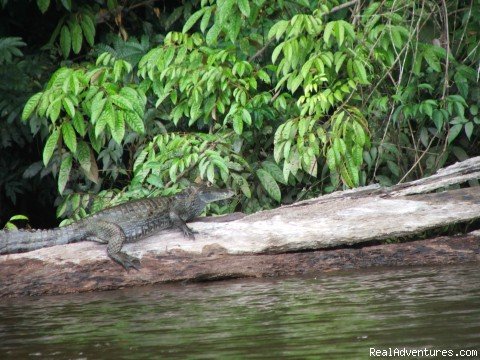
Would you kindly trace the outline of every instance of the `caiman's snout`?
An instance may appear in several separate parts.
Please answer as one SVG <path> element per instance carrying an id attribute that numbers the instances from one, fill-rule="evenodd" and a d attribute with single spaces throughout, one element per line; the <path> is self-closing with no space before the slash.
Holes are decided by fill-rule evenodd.
<path id="1" fill-rule="evenodd" d="M 213 187 L 209 188 L 202 189 L 199 195 L 202 200 L 206 203 L 208 203 L 222 200 L 227 199 L 235 195 L 235 192 L 231 190 L 227 189 L 225 189 L 211 188 Z"/>
<path id="2" fill-rule="evenodd" d="M 225 193 L 226 191 L 224 199 L 230 198 L 231 197 L 235 195 L 235 192 L 233 190 L 225 189 Z"/>

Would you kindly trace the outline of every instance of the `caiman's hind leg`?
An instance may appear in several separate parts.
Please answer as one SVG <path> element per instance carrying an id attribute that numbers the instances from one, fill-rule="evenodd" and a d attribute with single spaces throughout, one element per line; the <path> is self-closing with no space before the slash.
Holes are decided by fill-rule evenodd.
<path id="1" fill-rule="evenodd" d="M 185 236 L 191 239 L 195 239 L 194 233 L 198 233 L 189 227 L 188 227 L 185 221 L 174 211 L 170 211 L 169 215 L 171 222 L 172 220 L 173 225 L 181 229 L 184 235 Z"/>
<path id="2" fill-rule="evenodd" d="M 140 261 L 135 257 L 131 256 L 126 253 L 121 251 L 123 244 L 127 238 L 121 227 L 114 223 L 103 221 L 96 221 L 93 225 L 94 229 L 89 229 L 86 240 L 89 240 L 107 244 L 107 253 L 110 258 L 121 265 L 127 270 L 131 268 L 138 270 L 140 267 Z"/>

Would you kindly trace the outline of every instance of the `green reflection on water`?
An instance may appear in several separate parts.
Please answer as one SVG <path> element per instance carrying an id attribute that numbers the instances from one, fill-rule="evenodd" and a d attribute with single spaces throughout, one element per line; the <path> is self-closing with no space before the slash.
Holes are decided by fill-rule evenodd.
<path id="1" fill-rule="evenodd" d="M 480 275 L 475 264 L 466 266 L 380 269 L 358 272 L 333 273 L 313 278 L 299 278 L 229 281 L 216 283 L 160 286 L 90 294 L 9 300 L 0 303 L 0 352 L 5 359 L 36 358 L 138 359 L 167 358 L 323 358 L 327 359 L 368 358 L 369 348 L 385 349 L 391 347 L 415 349 L 480 349 Z"/>

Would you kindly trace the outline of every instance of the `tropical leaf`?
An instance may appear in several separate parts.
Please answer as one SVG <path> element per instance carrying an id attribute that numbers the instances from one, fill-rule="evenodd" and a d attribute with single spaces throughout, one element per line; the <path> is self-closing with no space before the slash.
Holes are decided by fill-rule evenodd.
<path id="1" fill-rule="evenodd" d="M 121 144 L 125 134 L 125 127 L 124 112 L 120 111 L 116 111 L 115 121 L 115 125 L 113 129 L 111 129 L 112 131 L 112 136 L 115 142 L 119 144 Z"/>
<path id="2" fill-rule="evenodd" d="M 250 15 L 250 8 L 249 1 L 247 0 L 240 0 L 236 2 L 241 12 L 245 17 L 249 17 Z"/>
<path id="3" fill-rule="evenodd" d="M 95 28 L 94 23 L 90 15 L 84 14 L 82 14 L 82 18 L 80 24 L 81 27 L 83 31 L 83 34 L 86 40 L 90 46 L 94 46 Z"/>
<path id="4" fill-rule="evenodd" d="M 73 103 L 69 98 L 66 97 L 62 99 L 62 101 L 63 107 L 69 116 L 72 118 L 75 116 L 75 107 Z"/>
<path id="5" fill-rule="evenodd" d="M 64 58 L 66 58 L 69 56 L 71 47 L 71 34 L 69 29 L 68 26 L 64 25 L 61 30 L 60 35 L 60 47 Z"/>
<path id="6" fill-rule="evenodd" d="M 71 154 L 69 154 L 63 158 L 60 168 L 58 178 L 58 190 L 61 195 L 65 189 L 67 183 L 69 179 L 72 166 L 72 158 Z"/>
<path id="7" fill-rule="evenodd" d="M 38 104 L 43 93 L 39 92 L 40 93 L 37 93 L 31 97 L 30 98 L 25 105 L 22 114 L 22 120 L 27 120 L 31 115 Z"/>
<path id="8" fill-rule="evenodd" d="M 281 192 L 279 187 L 277 183 L 273 177 L 266 170 L 262 169 L 258 169 L 256 173 L 262 185 L 269 195 L 278 202 L 282 201 L 281 200 Z"/>
<path id="9" fill-rule="evenodd" d="M 78 144 L 77 149 L 76 156 L 80 164 L 80 165 L 87 173 L 90 172 L 91 165 L 90 156 L 90 148 L 86 142 L 82 141 L 81 140 Z"/>
<path id="10" fill-rule="evenodd" d="M 286 185 L 287 184 L 284 178 L 283 173 L 279 166 L 276 164 L 270 161 L 265 161 L 263 162 L 262 163 L 262 167 L 273 177 L 276 182 L 281 183 Z"/>
<path id="11" fill-rule="evenodd" d="M 200 18 L 204 13 L 206 9 L 205 8 L 201 8 L 201 9 L 192 14 L 186 22 L 183 27 L 182 32 L 185 33 L 189 31 L 192 27 Z"/>
<path id="12" fill-rule="evenodd" d="M 76 112 L 72 120 L 72 122 L 73 126 L 79 135 L 83 137 L 86 135 L 87 127 L 87 126 L 84 119 L 82 114 L 80 112 Z"/>
<path id="13" fill-rule="evenodd" d="M 43 152 L 43 162 L 45 166 L 47 166 L 50 160 L 57 145 L 59 137 L 60 134 L 58 129 L 55 129 L 51 134 L 47 140 L 44 147 Z"/>
<path id="14" fill-rule="evenodd" d="M 132 104 L 129 99 L 117 94 L 110 96 L 111 101 L 120 108 L 124 110 L 128 110 L 133 111 L 134 109 Z"/>
<path id="15" fill-rule="evenodd" d="M 41 12 L 44 13 L 47 11 L 50 4 L 50 0 L 37 0 L 37 5 Z"/>
<path id="16" fill-rule="evenodd" d="M 125 112 L 125 119 L 126 123 L 130 126 L 131 129 L 138 133 L 143 134 L 145 131 L 144 123 L 138 114 L 134 112 Z"/>
<path id="17" fill-rule="evenodd" d="M 65 144 L 69 149 L 72 153 L 75 153 L 77 149 L 77 141 L 75 131 L 71 123 L 70 122 L 67 122 L 63 123 L 61 128 L 63 137 L 63 140 Z"/>
<path id="18" fill-rule="evenodd" d="M 70 24 L 70 31 L 71 35 L 72 49 L 75 54 L 79 53 L 81 49 L 83 37 L 82 39 L 82 29 L 80 25 L 77 21 L 72 21 Z"/>
<path id="19" fill-rule="evenodd" d="M 92 101 L 91 110 L 91 122 L 95 124 L 100 116 L 104 108 L 106 101 L 105 97 L 104 99 L 103 97 L 103 93 L 99 91 L 94 97 Z"/>
<path id="20" fill-rule="evenodd" d="M 240 135 L 242 134 L 243 130 L 243 120 L 241 116 L 237 115 L 233 117 L 233 128 L 236 133 Z"/>

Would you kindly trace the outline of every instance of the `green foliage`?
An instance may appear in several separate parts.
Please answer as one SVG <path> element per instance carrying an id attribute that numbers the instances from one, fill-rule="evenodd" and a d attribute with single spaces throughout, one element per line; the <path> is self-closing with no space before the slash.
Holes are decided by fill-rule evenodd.
<path id="1" fill-rule="evenodd" d="M 17 229 L 17 227 L 14 222 L 15 221 L 28 221 L 28 217 L 24 215 L 14 215 L 7 221 L 4 227 L 4 229 L 9 230 L 13 230 Z"/>
<path id="2" fill-rule="evenodd" d="M 62 158 L 58 180 L 58 189 L 62 194 L 70 177 L 73 157 L 80 165 L 80 169 L 86 177 L 94 182 L 98 181 L 96 169 L 95 157 L 91 155 L 95 152 L 99 154 L 107 142 L 111 139 L 118 145 L 122 145 L 127 132 L 132 132 L 143 134 L 145 130 L 143 120 L 146 97 L 140 89 L 126 85 L 121 87 L 121 82 L 132 70 L 132 66 L 124 60 L 115 60 L 109 53 L 103 53 L 98 58 L 96 65 L 85 68 L 79 68 L 75 70 L 68 68 L 61 68 L 53 74 L 44 91 L 35 94 L 27 101 L 22 117 L 25 121 L 34 112 L 39 116 L 46 117 L 50 122 L 51 133 L 44 148 L 43 155 L 44 165 L 48 165 L 54 154 Z M 81 142 L 81 147 L 76 145 Z M 68 152 L 67 156 L 61 155 Z"/>
<path id="3" fill-rule="evenodd" d="M 42 13 L 58 12 L 56 27 L 49 36 L 48 51 L 65 61 L 24 105 L 22 118 L 42 136 L 44 170 L 57 176 L 57 187 L 61 197 L 57 211 L 59 217 L 77 218 L 118 202 L 151 194 L 170 194 L 192 181 L 202 180 L 232 188 L 242 195 L 230 206 L 212 205 L 211 212 L 239 210 L 251 212 L 331 191 L 378 182 L 387 185 L 431 174 L 447 162 L 477 154 L 475 142 L 479 135 L 480 90 L 478 81 L 480 6 L 450 0 L 441 5 L 434 1 L 417 2 L 409 0 L 359 2 L 345 7 L 337 7 L 345 2 L 233 0 L 205 0 L 181 4 L 168 11 L 156 9 L 155 5 L 122 1 L 98 1 L 89 6 L 79 1 L 38 1 L 37 6 Z M 0 64 L 20 55 L 21 38 L 0 38 Z"/>
<path id="4" fill-rule="evenodd" d="M 88 5 L 79 6 L 77 11 L 72 12 L 71 0 L 61 0 L 62 4 L 68 11 L 68 15 L 63 16 L 58 23 L 49 41 L 51 43 L 55 42 L 58 38 L 61 52 L 64 58 L 68 58 L 72 52 L 75 54 L 79 54 L 85 42 L 90 46 L 94 45 L 96 31 L 95 22 L 95 14 L 91 7 L 87 6 Z M 46 1 L 38 0 L 39 7 L 42 12 L 45 7 L 40 6 L 40 2 L 44 5 L 50 1 Z"/>
<path id="5" fill-rule="evenodd" d="M 6 63 L 11 63 L 14 57 L 19 57 L 23 56 L 22 51 L 18 48 L 26 46 L 26 42 L 25 44 L 20 37 L 7 37 L 3 38 L 0 38 L 0 65 Z"/>

